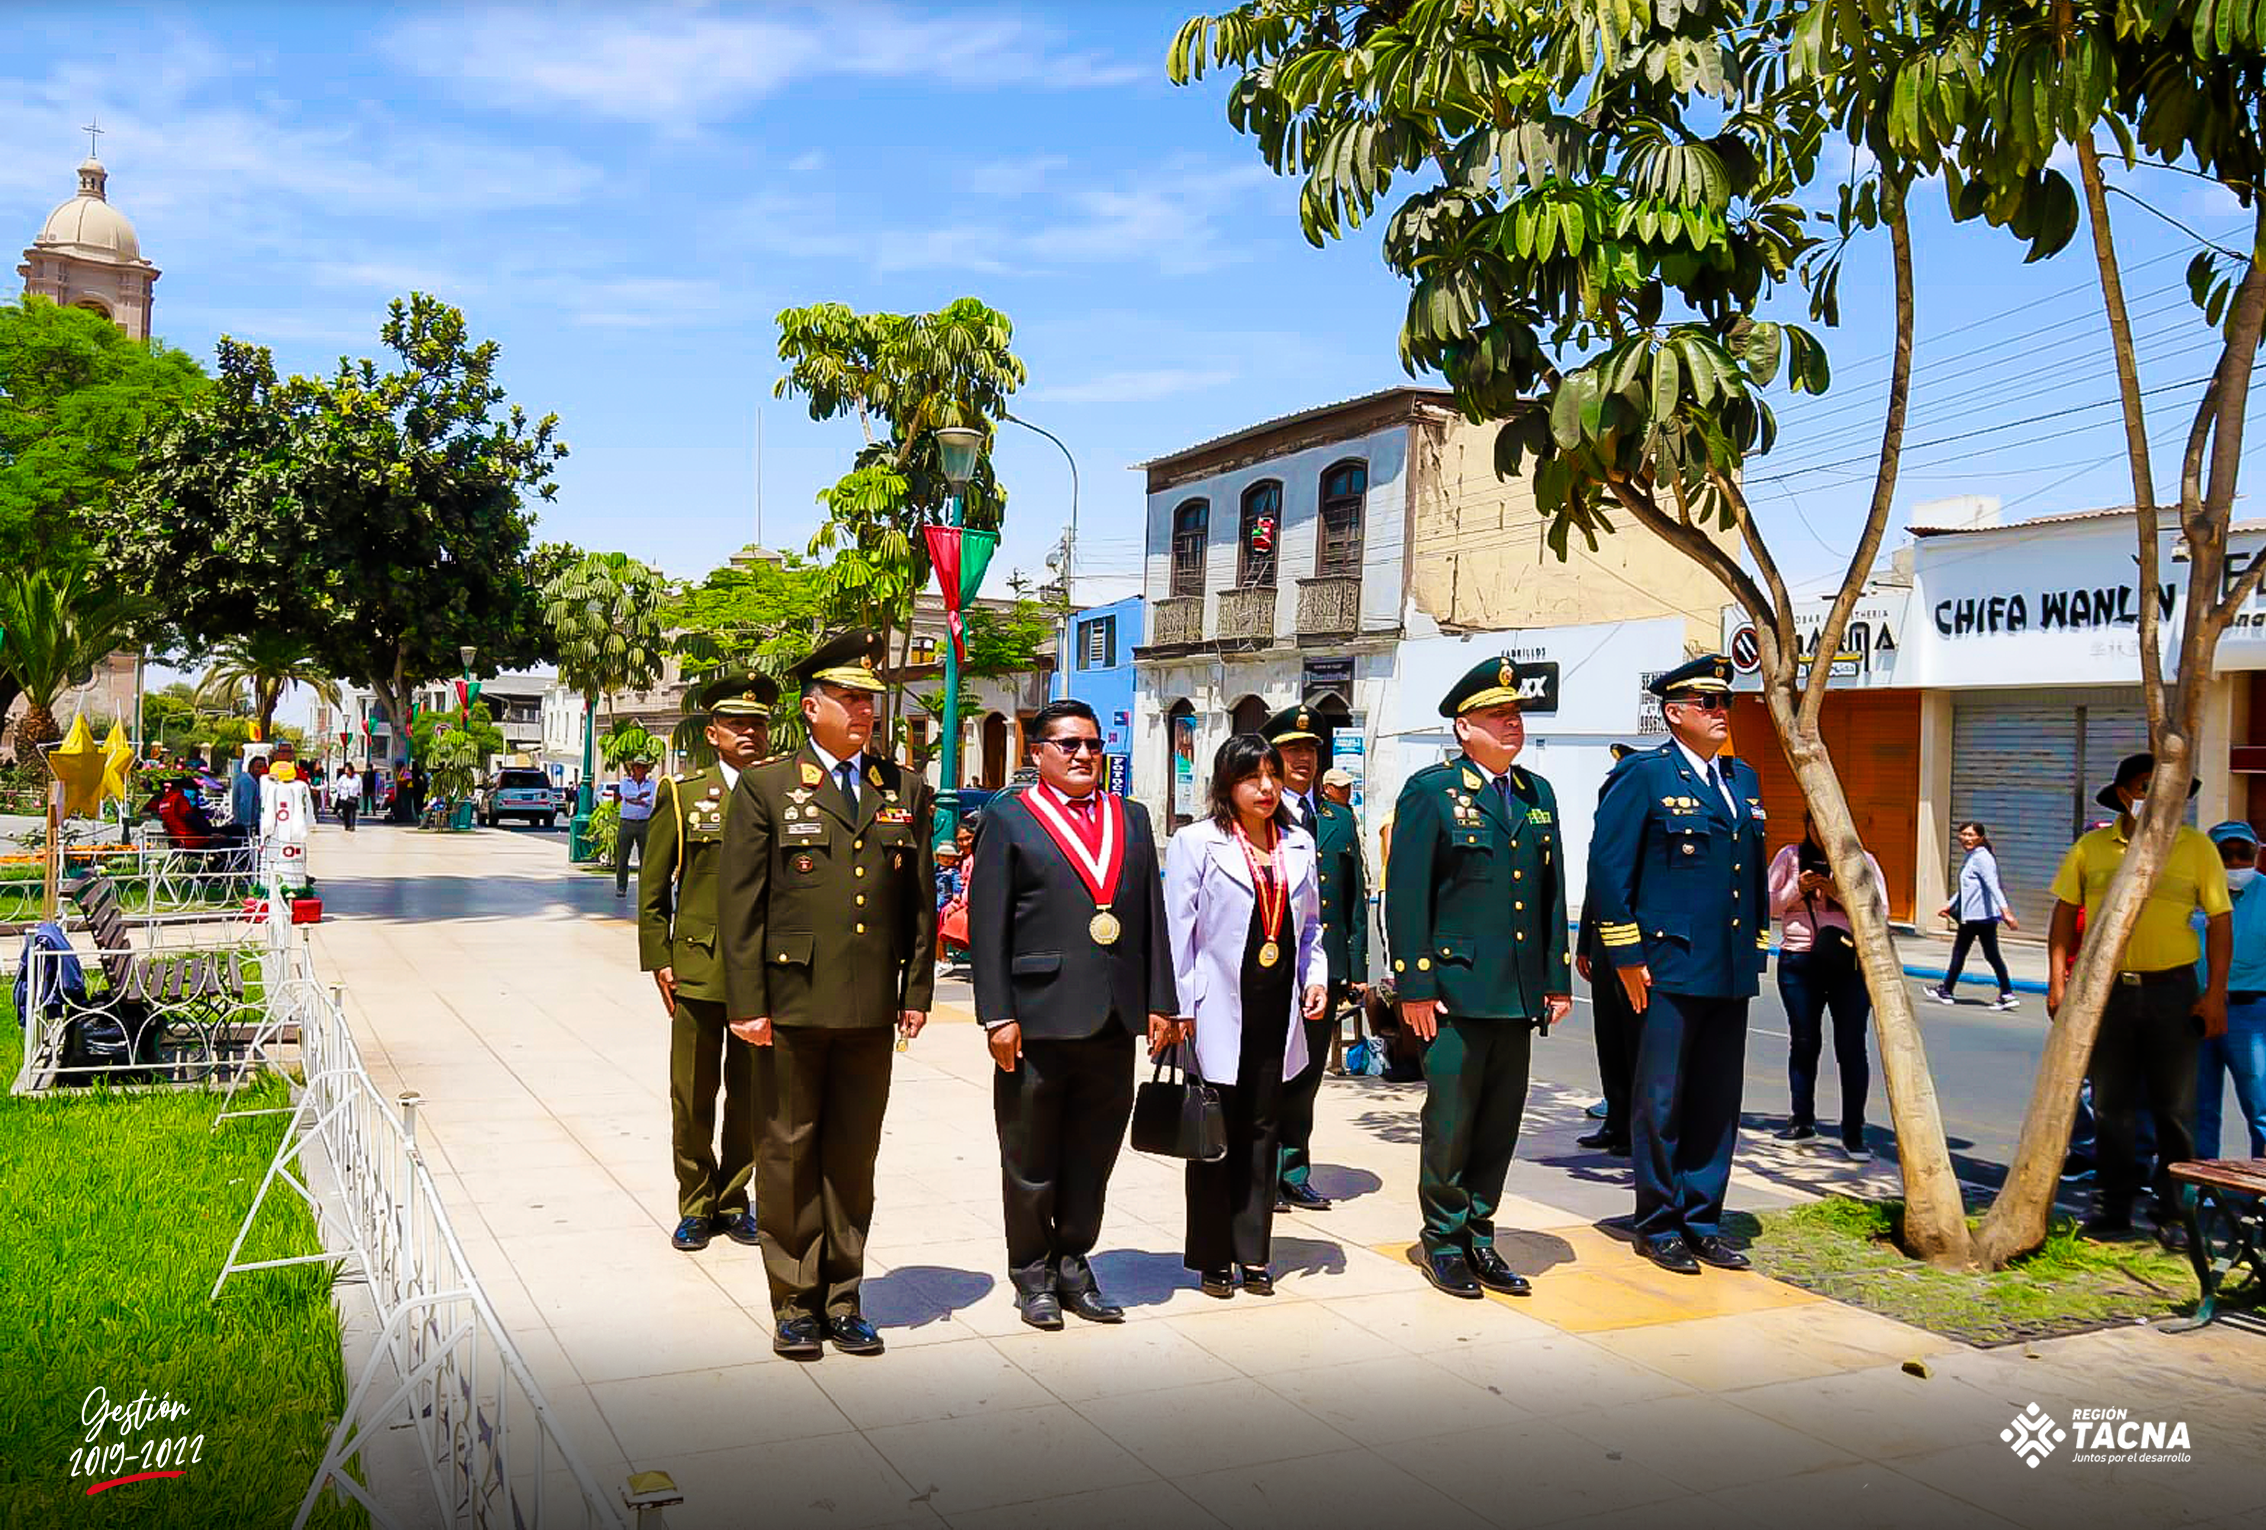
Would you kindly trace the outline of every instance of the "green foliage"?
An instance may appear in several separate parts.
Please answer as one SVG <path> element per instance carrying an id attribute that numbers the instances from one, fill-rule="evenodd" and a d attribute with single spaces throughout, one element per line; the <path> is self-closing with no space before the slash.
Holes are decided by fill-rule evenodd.
<path id="1" fill-rule="evenodd" d="M 819 496 L 828 516 L 809 544 L 812 555 L 831 551 L 829 617 L 900 632 L 908 623 L 914 598 L 930 579 L 930 566 L 921 527 L 945 521 L 952 496 L 934 433 L 941 426 L 969 427 L 990 433 L 1027 375 L 1011 348 L 1012 323 L 974 298 L 962 298 L 931 314 L 860 313 L 838 303 L 781 312 L 779 356 L 790 368 L 774 387 L 776 397 L 804 397 L 813 420 L 857 417 L 866 439 L 849 472 Z M 985 452 L 963 496 L 966 525 L 996 529 L 1003 519 L 1006 500 Z"/>
<path id="2" fill-rule="evenodd" d="M 19 759 L 29 760 L 35 745 L 61 737 L 50 709 L 63 692 L 88 680 L 105 657 L 126 642 L 136 623 L 146 615 L 146 607 L 83 567 L 49 564 L 0 569 L 0 668 L 26 696 L 27 708 L 15 728 L 14 740 Z"/>
<path id="3" fill-rule="evenodd" d="M 589 863 L 610 867 L 617 847 L 620 828 L 619 803 L 611 800 L 601 800 L 593 808 L 585 830 Z"/>
<path id="4" fill-rule="evenodd" d="M 470 798 L 477 786 L 484 752 L 476 736 L 463 728 L 450 728 L 435 732 L 422 756 L 432 795 L 453 805 Z"/>
<path id="5" fill-rule="evenodd" d="M 469 727 L 463 714 L 455 708 L 422 710 L 411 730 L 411 759 L 432 769 L 436 742 L 443 737 L 470 737 L 476 760 L 481 761 L 506 752 L 506 742 L 502 730 L 494 722 L 492 711 L 486 702 L 476 702 L 469 708 Z"/>
<path id="6" fill-rule="evenodd" d="M 621 553 L 588 553 L 556 574 L 542 592 L 544 614 L 563 684 L 595 700 L 622 688 L 651 686 L 662 674 L 667 652 L 660 611 L 669 593 L 665 579 L 655 570 Z"/>
<path id="7" fill-rule="evenodd" d="M 85 309 L 60 307 L 45 297 L 27 295 L 0 307 L 0 566 L 39 566 L 83 562 L 89 553 L 82 542 L 89 518 L 114 506 L 140 468 L 143 436 L 193 403 L 207 384 L 190 356 L 162 344 L 135 342 L 111 321 Z"/>
<path id="8" fill-rule="evenodd" d="M 638 723 L 625 719 L 618 722 L 598 743 L 599 756 L 609 765 L 624 766 L 631 761 L 640 760 L 652 763 L 662 758 L 665 743 Z"/>
<path id="9" fill-rule="evenodd" d="M 1054 616 L 1035 600 L 1020 597 L 1005 612 L 979 605 L 966 608 L 963 613 L 964 675 L 980 677 L 1018 673 L 1035 668 L 1040 648 L 1055 636 Z"/>
<path id="10" fill-rule="evenodd" d="M 285 692 L 293 685 L 304 685 L 332 707 L 340 705 L 341 689 L 317 663 L 310 645 L 298 636 L 263 632 L 229 639 L 213 647 L 196 698 L 207 706 L 233 709 L 241 698 L 248 698 L 252 715 L 267 729 Z"/>
<path id="11" fill-rule="evenodd" d="M 145 477 L 131 504 L 101 518 L 105 545 L 128 586 L 166 590 L 168 611 L 192 637 L 214 642 L 252 632 L 302 640 L 325 673 L 375 688 L 400 726 L 412 686 L 459 669 L 458 647 L 473 644 L 485 665 L 506 669 L 550 656 L 529 570 L 529 496 L 550 499 L 554 465 L 565 453 L 554 415 L 531 420 L 499 385 L 497 344 L 470 341 L 461 312 L 422 293 L 392 303 L 380 333 L 390 364 L 343 360 L 329 377 L 278 377 L 267 349 L 222 339 L 215 382 L 185 415 L 154 433 Z"/>

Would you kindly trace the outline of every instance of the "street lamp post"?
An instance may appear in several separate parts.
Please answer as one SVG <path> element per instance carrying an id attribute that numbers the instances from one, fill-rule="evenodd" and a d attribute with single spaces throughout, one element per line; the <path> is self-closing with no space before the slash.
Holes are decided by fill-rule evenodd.
<path id="1" fill-rule="evenodd" d="M 1078 522 L 1079 478 L 1076 460 L 1067 445 L 1051 432 L 1017 416 L 1006 414 L 1002 417 L 1043 436 L 1058 447 L 1069 466 L 1071 477 L 1071 491 L 1069 524 L 1062 551 L 1063 612 L 1059 625 L 1057 662 L 1061 677 L 1060 699 L 1067 699 L 1071 693 L 1071 663 L 1070 620 L 1074 605 L 1073 569 Z"/>
<path id="2" fill-rule="evenodd" d="M 937 834 L 941 838 L 954 832 L 958 821 L 958 801 L 960 738 L 958 645 L 948 635 L 945 650 L 943 740 Z M 953 490 L 948 524 L 963 528 L 965 492 L 984 443 L 983 432 L 965 427 L 942 427 L 934 432 L 939 446 L 943 471 Z"/>

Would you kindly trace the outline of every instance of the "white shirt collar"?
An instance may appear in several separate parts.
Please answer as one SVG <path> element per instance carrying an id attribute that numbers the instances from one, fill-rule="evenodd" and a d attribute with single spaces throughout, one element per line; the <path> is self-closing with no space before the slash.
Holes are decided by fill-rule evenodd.
<path id="1" fill-rule="evenodd" d="M 719 760 L 719 769 L 725 780 L 727 791 L 735 790 L 739 780 L 741 772 L 727 762 Z"/>
<path id="2" fill-rule="evenodd" d="M 1709 761 L 1694 751 L 1680 739 L 1673 739 L 1675 746 L 1697 775 L 1705 780 L 1709 773 Z"/>
<path id="3" fill-rule="evenodd" d="M 1098 782 L 1095 788 L 1083 797 L 1073 798 L 1062 792 L 1042 778 L 1036 785 L 1037 789 L 1041 790 L 1057 803 L 1066 807 L 1074 803 L 1091 803 L 1098 800 L 1099 789 Z"/>
<path id="4" fill-rule="evenodd" d="M 862 751 L 854 753 L 845 760 L 834 756 L 812 738 L 809 747 L 818 757 L 829 775 L 836 776 L 840 766 L 845 763 L 851 765 L 853 775 L 862 775 Z"/>

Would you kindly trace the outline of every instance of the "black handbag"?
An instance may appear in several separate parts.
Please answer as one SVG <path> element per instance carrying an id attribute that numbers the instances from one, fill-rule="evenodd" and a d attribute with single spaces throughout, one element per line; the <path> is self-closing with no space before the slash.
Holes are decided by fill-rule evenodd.
<path id="1" fill-rule="evenodd" d="M 1184 1071 L 1160 1054 L 1152 1080 L 1139 1085 L 1130 1128 L 1131 1145 L 1139 1151 L 1193 1161 L 1212 1162 L 1225 1158 L 1228 1149 L 1224 1110 L 1216 1090 L 1202 1078 L 1189 1047 L 1191 1065 Z"/>

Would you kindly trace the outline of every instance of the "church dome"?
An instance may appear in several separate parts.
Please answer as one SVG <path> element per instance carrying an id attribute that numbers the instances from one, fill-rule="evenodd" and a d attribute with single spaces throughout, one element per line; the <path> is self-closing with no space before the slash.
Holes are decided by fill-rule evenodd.
<path id="1" fill-rule="evenodd" d="M 120 264 L 139 264 L 142 260 L 137 233 L 130 221 L 106 201 L 106 171 L 98 160 L 90 157 L 79 166 L 80 193 L 51 212 L 35 242 L 35 248 Z"/>

